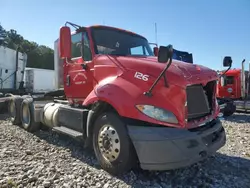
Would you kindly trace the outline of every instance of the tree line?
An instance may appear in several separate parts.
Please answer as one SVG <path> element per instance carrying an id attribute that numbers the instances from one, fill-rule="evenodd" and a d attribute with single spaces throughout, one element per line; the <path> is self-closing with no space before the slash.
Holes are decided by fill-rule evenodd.
<path id="1" fill-rule="evenodd" d="M 24 37 L 19 34 L 18 34 L 16 30 L 12 29 L 6 31 L 0 23 L 0 46 L 4 46 L 10 48 L 14 50 L 18 50 L 17 49 L 21 52 L 25 52 L 27 54 L 28 58 L 27 63 L 27 67 L 38 68 L 40 68 L 54 70 L 54 50 L 46 46 L 37 44 L 38 43 L 22 38 Z"/>

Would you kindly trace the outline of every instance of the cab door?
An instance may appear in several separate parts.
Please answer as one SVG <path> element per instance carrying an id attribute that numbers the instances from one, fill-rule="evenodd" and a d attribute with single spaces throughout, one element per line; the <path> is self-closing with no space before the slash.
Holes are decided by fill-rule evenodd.
<path id="1" fill-rule="evenodd" d="M 77 33 L 73 35 L 72 35 L 71 39 L 72 43 L 71 56 L 71 62 L 65 64 L 64 81 L 64 85 L 65 85 L 64 89 L 67 96 L 68 97 L 72 99 L 80 99 L 84 100 L 89 94 L 93 89 L 93 70 L 92 54 L 90 48 L 89 38 L 87 32 L 85 31 L 83 32 Z M 83 59 L 82 56 L 82 49 L 80 48 L 84 48 L 83 52 Z"/>
<path id="2" fill-rule="evenodd" d="M 235 77 L 236 76 L 230 75 L 226 75 L 224 79 L 224 94 L 223 92 L 224 97 L 231 98 L 238 98 L 239 92 L 238 94 L 237 85 L 237 81 Z"/>

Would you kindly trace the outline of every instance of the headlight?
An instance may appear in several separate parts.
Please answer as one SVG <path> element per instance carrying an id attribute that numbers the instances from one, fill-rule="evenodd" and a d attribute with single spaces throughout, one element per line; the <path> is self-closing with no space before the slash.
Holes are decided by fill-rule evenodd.
<path id="1" fill-rule="evenodd" d="M 173 123 L 177 124 L 178 122 L 178 121 L 175 115 L 171 112 L 154 106 L 148 105 L 136 105 L 136 107 L 139 111 L 148 116 L 159 121 L 170 123 Z"/>

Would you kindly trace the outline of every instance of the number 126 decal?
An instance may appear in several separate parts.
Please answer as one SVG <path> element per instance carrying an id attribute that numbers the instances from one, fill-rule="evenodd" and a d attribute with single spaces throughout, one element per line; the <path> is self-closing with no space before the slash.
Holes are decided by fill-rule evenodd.
<path id="1" fill-rule="evenodd" d="M 144 81 L 148 81 L 149 77 L 150 76 L 139 72 L 136 72 L 134 76 L 136 78 Z"/>

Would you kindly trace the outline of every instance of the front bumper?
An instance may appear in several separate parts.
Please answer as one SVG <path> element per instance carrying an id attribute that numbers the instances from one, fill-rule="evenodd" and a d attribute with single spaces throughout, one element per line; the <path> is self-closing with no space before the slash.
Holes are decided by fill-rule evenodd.
<path id="1" fill-rule="evenodd" d="M 186 130 L 174 128 L 162 127 L 149 127 L 128 125 L 128 130 L 129 134 L 134 146 L 140 163 L 141 168 L 147 170 L 167 170 L 180 168 L 188 166 L 202 160 L 207 156 L 215 153 L 219 149 L 224 146 L 226 141 L 226 137 L 224 129 L 219 119 L 217 119 L 197 129 L 190 130 Z"/>

